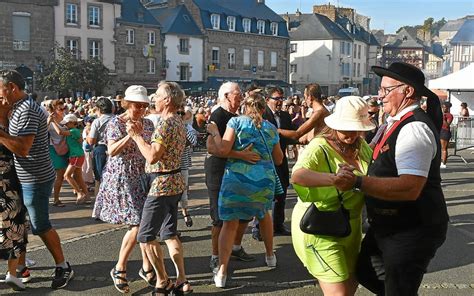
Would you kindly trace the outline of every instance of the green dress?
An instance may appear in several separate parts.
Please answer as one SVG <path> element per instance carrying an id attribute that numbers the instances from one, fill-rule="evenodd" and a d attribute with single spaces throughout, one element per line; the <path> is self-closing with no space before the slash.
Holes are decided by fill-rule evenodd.
<path id="1" fill-rule="evenodd" d="M 354 271 L 362 237 L 361 224 L 361 212 L 364 204 L 363 193 L 350 190 L 342 192 L 344 207 L 350 211 L 351 234 L 343 238 L 307 234 L 301 231 L 299 225 L 300 221 L 311 202 L 315 202 L 318 209 L 323 211 L 336 210 L 339 206 L 336 189 L 332 187 L 305 187 L 293 184 L 298 196 L 298 201 L 292 213 L 292 240 L 296 254 L 311 274 L 323 282 L 334 283 L 345 281 Z M 322 148 L 327 152 L 332 172 L 337 172 L 338 164 L 346 162 L 328 143 L 325 138 L 319 137 L 312 140 L 302 154 L 293 168 L 293 172 L 301 168 L 308 169 L 319 172 L 330 172 Z M 358 155 L 362 172 L 356 171 L 356 175 L 366 175 L 373 151 L 363 140 Z"/>

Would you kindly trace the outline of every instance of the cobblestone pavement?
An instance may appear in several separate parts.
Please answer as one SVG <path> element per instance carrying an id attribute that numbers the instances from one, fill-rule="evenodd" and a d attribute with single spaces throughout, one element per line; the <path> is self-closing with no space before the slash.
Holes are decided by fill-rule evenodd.
<path id="1" fill-rule="evenodd" d="M 204 186 L 203 153 L 196 153 L 190 179 L 191 189 L 191 212 L 195 225 L 188 229 L 181 218 L 179 228 L 183 234 L 183 242 L 186 259 L 186 271 L 197 295 L 322 295 L 320 289 L 294 254 L 290 237 L 277 236 L 274 243 L 278 261 L 278 268 L 272 269 L 265 266 L 263 243 L 252 240 L 250 235 L 245 235 L 243 245 L 248 252 L 256 256 L 257 260 L 252 262 L 231 261 L 231 276 L 228 289 L 219 289 L 214 287 L 209 267 L 210 231 L 210 220 L 208 216 L 207 194 Z M 122 226 L 112 226 L 90 218 L 91 206 L 76 206 L 73 201 L 73 195 L 67 187 L 62 196 L 68 206 L 64 208 L 51 208 L 51 219 L 61 237 L 67 260 L 71 262 L 76 274 L 75 278 L 65 290 L 52 291 L 49 287 L 52 270 L 52 258 L 37 237 L 30 236 L 30 241 L 28 257 L 38 262 L 32 270 L 33 281 L 28 284 L 28 290 L 21 294 L 30 295 L 70 295 L 74 294 L 89 295 L 115 295 L 119 294 L 113 287 L 109 272 L 114 265 L 121 240 L 126 228 Z M 446 243 L 441 247 L 431 265 L 420 289 L 420 295 L 474 295 L 474 165 L 464 165 L 459 158 L 450 158 L 447 169 L 443 171 L 443 188 L 445 193 L 451 220 Z M 127 275 L 131 282 L 131 290 L 135 296 L 152 292 L 138 276 L 141 261 L 138 247 L 130 257 Z M 290 189 L 286 223 L 290 223 L 291 209 L 296 200 L 295 192 Z M 15 294 L 4 284 L 0 284 L 0 295 Z M 474 155 L 465 150 L 462 155 L 474 164 Z M 366 289 L 360 288 L 356 295 L 371 295 Z M 166 264 L 169 271 L 174 270 L 171 261 L 167 257 Z M 1 269 L 6 271 L 6 265 L 2 263 Z"/>

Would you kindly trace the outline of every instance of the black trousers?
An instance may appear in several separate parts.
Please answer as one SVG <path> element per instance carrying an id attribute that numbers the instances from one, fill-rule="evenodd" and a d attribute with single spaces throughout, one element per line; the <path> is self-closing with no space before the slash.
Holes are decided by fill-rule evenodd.
<path id="1" fill-rule="evenodd" d="M 371 226 L 363 240 L 356 268 L 356 275 L 359 283 L 377 295 L 402 295 L 406 296 L 417 295 L 419 287 L 430 261 L 434 256 L 437 250 L 444 242 L 446 238 L 447 227 L 447 223 L 439 225 L 420 226 L 407 230 L 385 235 L 377 233 Z"/>

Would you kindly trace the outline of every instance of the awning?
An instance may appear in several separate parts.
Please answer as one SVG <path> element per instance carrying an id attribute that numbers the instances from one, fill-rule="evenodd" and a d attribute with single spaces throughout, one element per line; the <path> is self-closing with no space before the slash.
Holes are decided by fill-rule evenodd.
<path id="1" fill-rule="evenodd" d="M 181 87 L 183 90 L 192 92 L 196 92 L 204 90 L 205 86 L 205 82 L 199 81 L 176 81 Z"/>
<path id="2" fill-rule="evenodd" d="M 264 87 L 268 85 L 271 85 L 283 87 L 290 87 L 291 85 L 284 81 L 280 80 L 270 80 L 256 79 L 252 82 L 258 86 Z"/>
<path id="3" fill-rule="evenodd" d="M 438 89 L 432 89 L 433 92 L 438 96 L 441 101 L 443 101 L 447 100 L 448 95 L 446 91 Z"/>

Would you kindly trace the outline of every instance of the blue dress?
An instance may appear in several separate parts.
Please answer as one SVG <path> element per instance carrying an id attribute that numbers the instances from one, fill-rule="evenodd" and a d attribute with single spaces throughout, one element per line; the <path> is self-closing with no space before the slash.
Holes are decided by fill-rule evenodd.
<path id="1" fill-rule="evenodd" d="M 255 217 L 262 219 L 267 211 L 271 209 L 271 206 L 274 195 L 275 185 L 275 176 L 271 153 L 275 144 L 279 143 L 279 138 L 277 130 L 271 123 L 265 120 L 262 123 L 260 131 L 255 126 L 250 117 L 246 116 L 239 116 L 229 120 L 227 127 L 235 130 L 235 138 L 233 149 L 239 151 L 244 150 L 248 145 L 253 144 L 253 151 L 259 154 L 261 158 L 256 164 L 251 164 L 239 159 L 232 159 L 230 157 L 227 161 L 219 194 L 218 204 L 219 216 L 221 220 L 226 221 L 241 219 L 249 220 Z M 268 151 L 262 136 L 263 135 L 268 146 Z"/>

